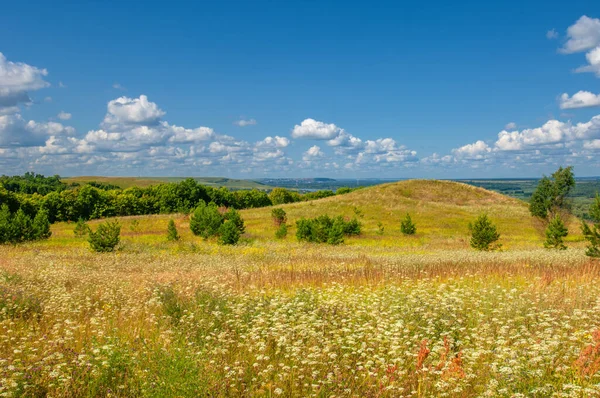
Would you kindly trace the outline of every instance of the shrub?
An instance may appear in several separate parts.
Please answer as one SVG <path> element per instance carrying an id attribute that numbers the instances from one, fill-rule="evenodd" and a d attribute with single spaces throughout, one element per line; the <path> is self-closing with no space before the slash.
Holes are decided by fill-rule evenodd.
<path id="1" fill-rule="evenodd" d="M 401 221 L 401 232 L 406 235 L 414 235 L 416 232 L 416 226 L 412 221 L 410 214 L 407 213 L 405 218 Z"/>
<path id="2" fill-rule="evenodd" d="M 296 222 L 297 229 L 296 236 L 298 240 L 310 242 L 338 244 L 343 242 L 343 236 L 360 235 L 361 225 L 356 219 L 345 221 L 343 217 L 339 216 L 332 218 L 327 215 L 322 215 L 312 219 L 301 219 Z M 341 242 L 339 236 L 339 231 L 341 231 Z"/>
<path id="3" fill-rule="evenodd" d="M 224 215 L 224 222 L 229 221 L 231 221 L 236 227 L 240 233 L 242 235 L 245 231 L 245 225 L 243 220 L 241 217 L 240 213 L 236 210 L 232 208 L 231 207 Z"/>
<path id="4" fill-rule="evenodd" d="M 313 224 L 312 220 L 303 218 L 296 221 L 296 236 L 299 241 L 312 241 L 312 224 Z"/>
<path id="5" fill-rule="evenodd" d="M 7 204 L 3 204 L 0 210 L 0 243 L 6 243 L 10 242 L 12 243 L 16 241 L 18 233 L 12 221 L 12 215 L 9 208 Z"/>
<path id="6" fill-rule="evenodd" d="M 481 214 L 473 224 L 469 224 L 469 228 L 472 234 L 470 241 L 470 246 L 478 250 L 492 250 L 499 247 L 500 245 L 491 246 L 492 244 L 498 240 L 500 236 L 495 226 L 489 219 L 486 214 Z"/>
<path id="7" fill-rule="evenodd" d="M 167 240 L 170 241 L 176 241 L 180 239 L 177 229 L 173 220 L 171 219 L 170 219 L 168 224 L 167 233 Z"/>
<path id="8" fill-rule="evenodd" d="M 204 201 L 200 201 L 190 220 L 190 228 L 193 233 L 206 239 L 213 236 L 218 235 L 220 227 L 223 224 L 224 218 L 219 212 L 217 206 L 212 202 L 207 205 Z"/>
<path id="9" fill-rule="evenodd" d="M 556 215 L 550 222 L 545 232 L 546 240 L 543 247 L 556 249 L 560 250 L 564 250 L 567 248 L 563 242 L 563 238 L 568 235 L 568 231 L 559 215 Z"/>
<path id="10" fill-rule="evenodd" d="M 15 234 L 13 237 L 13 242 L 16 243 L 26 241 L 33 240 L 33 236 L 32 222 L 30 217 L 26 214 L 21 207 L 14 216 L 12 220 L 13 225 L 15 230 Z"/>
<path id="11" fill-rule="evenodd" d="M 355 218 L 351 220 L 343 223 L 344 229 L 344 233 L 349 236 L 354 235 L 360 235 L 362 226 L 360 222 Z M 338 217 L 341 218 L 341 216 Z"/>
<path id="12" fill-rule="evenodd" d="M 109 252 L 113 251 L 120 241 L 120 235 L 121 225 L 116 221 L 107 221 L 104 223 L 100 224 L 95 232 L 90 230 L 88 239 L 91 249 L 96 252 Z"/>
<path id="13" fill-rule="evenodd" d="M 37 240 L 42 239 L 46 239 L 51 236 L 50 225 L 47 211 L 44 209 L 40 209 L 34 218 L 32 225 L 33 235 L 33 239 Z"/>
<path id="14" fill-rule="evenodd" d="M 585 221 L 582 221 L 582 227 L 581 227 L 583 235 L 588 244 L 586 251 L 586 255 L 592 257 L 596 258 L 600 258 L 600 197 L 597 193 L 594 203 L 590 206 L 590 210 L 589 212 L 594 224 L 591 228 Z"/>
<path id="15" fill-rule="evenodd" d="M 340 217 L 335 219 L 328 232 L 327 243 L 334 245 L 336 245 L 344 243 L 344 230 L 345 224 L 343 219 Z"/>
<path id="16" fill-rule="evenodd" d="M 275 233 L 275 237 L 278 239 L 284 239 L 287 235 L 288 231 L 287 224 L 283 223 L 282 223 L 276 231 Z"/>
<path id="17" fill-rule="evenodd" d="M 384 226 L 382 222 L 378 222 L 377 226 L 378 228 L 376 233 L 379 235 L 383 235 L 384 233 Z"/>
<path id="18" fill-rule="evenodd" d="M 79 218 L 73 231 L 76 237 L 82 237 L 86 235 L 90 232 L 90 229 L 88 225 L 83 218 Z"/>
<path id="19" fill-rule="evenodd" d="M 287 221 L 287 217 L 286 213 L 283 209 L 279 208 L 273 208 L 271 212 L 272 220 L 273 218 L 273 223 L 277 226 L 279 226 L 286 223 Z"/>
<path id="20" fill-rule="evenodd" d="M 225 245 L 235 245 L 239 241 L 241 234 L 240 230 L 234 221 L 228 220 L 222 224 L 219 230 L 219 243 Z"/>

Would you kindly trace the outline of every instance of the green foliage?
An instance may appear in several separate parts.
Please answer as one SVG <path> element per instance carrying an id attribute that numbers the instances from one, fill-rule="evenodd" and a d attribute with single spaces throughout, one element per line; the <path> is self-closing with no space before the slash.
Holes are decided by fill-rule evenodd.
<path id="1" fill-rule="evenodd" d="M 380 236 L 384 234 L 384 226 L 382 222 L 380 220 L 377 225 L 378 228 L 376 232 Z"/>
<path id="2" fill-rule="evenodd" d="M 283 223 L 279 225 L 279 226 L 275 233 L 275 237 L 278 239 L 283 239 L 287 236 L 288 230 L 287 224 Z"/>
<path id="3" fill-rule="evenodd" d="M 300 201 L 300 195 L 296 192 L 290 191 L 284 188 L 274 188 L 268 195 L 273 205 L 277 205 L 296 202 Z"/>
<path id="4" fill-rule="evenodd" d="M 220 214 L 216 204 L 211 202 L 207 206 L 204 201 L 200 201 L 190 220 L 190 230 L 196 235 L 207 239 L 218 234 L 220 228 L 224 221 L 224 217 Z"/>
<path id="5" fill-rule="evenodd" d="M 564 168 L 560 167 L 557 171 L 552 174 L 551 178 L 544 176 L 540 181 L 530 200 L 530 212 L 533 216 L 545 219 L 549 217 L 553 217 L 558 210 L 569 208 L 569 204 L 566 198 L 567 196 L 575 186 L 575 181 L 572 166 Z"/>
<path id="6" fill-rule="evenodd" d="M 273 208 L 271 212 L 272 220 L 273 218 L 273 223 L 277 226 L 281 226 L 281 225 L 286 223 L 287 221 L 287 215 L 284 209 L 280 208 Z"/>
<path id="7" fill-rule="evenodd" d="M 79 218 L 73 231 L 75 236 L 80 237 L 82 237 L 86 235 L 90 232 L 90 229 L 88 225 L 83 218 Z"/>
<path id="8" fill-rule="evenodd" d="M 584 221 L 582 221 L 582 233 L 585 239 L 588 243 L 586 250 L 586 255 L 590 257 L 600 258 L 600 196 L 596 194 L 595 200 L 590 207 L 589 213 L 594 223 L 595 224 L 591 227 Z"/>
<path id="9" fill-rule="evenodd" d="M 17 237 L 18 233 L 12 221 L 12 215 L 9 208 L 7 204 L 3 204 L 0 210 L 0 244 L 5 243 L 12 243 L 16 242 Z"/>
<path id="10" fill-rule="evenodd" d="M 45 209 L 40 209 L 37 213 L 33 220 L 32 226 L 33 236 L 32 236 L 34 240 L 45 239 L 49 238 L 51 236 L 50 225 L 47 212 Z"/>
<path id="11" fill-rule="evenodd" d="M 167 240 L 170 241 L 178 241 L 180 238 L 175 223 L 173 219 L 170 219 L 168 224 L 167 233 Z"/>
<path id="12" fill-rule="evenodd" d="M 401 232 L 406 235 L 414 235 L 416 232 L 416 226 L 412 221 L 410 214 L 407 213 L 405 218 L 401 221 Z"/>
<path id="13" fill-rule="evenodd" d="M 556 249 L 563 250 L 567 249 L 563 242 L 563 238 L 568 235 L 568 231 L 558 213 L 550 222 L 545 232 L 546 238 L 544 243 L 544 247 Z"/>
<path id="14" fill-rule="evenodd" d="M 472 236 L 470 242 L 471 247 L 476 249 L 485 251 L 492 250 L 499 247 L 501 245 L 491 245 L 497 242 L 500 236 L 495 226 L 489 219 L 486 214 L 481 214 L 474 223 L 470 223 L 469 226 Z"/>
<path id="15" fill-rule="evenodd" d="M 296 221 L 297 230 L 296 231 L 296 236 L 299 241 L 336 244 L 343 243 L 343 237 L 351 235 L 360 235 L 361 224 L 355 219 L 347 221 L 341 216 L 332 218 L 327 215 L 322 215 L 312 219 L 307 219 L 303 218 Z"/>
<path id="16" fill-rule="evenodd" d="M 218 242 L 223 245 L 233 245 L 237 244 L 240 238 L 241 234 L 240 230 L 234 221 L 230 220 L 226 220 L 221 226 L 219 230 L 219 238 Z"/>
<path id="17" fill-rule="evenodd" d="M 224 222 L 231 221 L 236 227 L 240 233 L 242 235 L 245 231 L 245 225 L 243 220 L 241 217 L 240 213 L 236 210 L 232 208 L 231 207 L 224 215 Z"/>
<path id="18" fill-rule="evenodd" d="M 57 175 L 50 177 L 45 177 L 44 175 L 27 172 L 22 176 L 14 176 L 10 177 L 4 175 L 0 177 L 0 186 L 3 186 L 7 190 L 11 192 L 28 194 L 32 194 L 36 193 L 41 195 L 45 195 L 51 192 L 65 190 L 67 186 L 60 181 L 60 177 Z"/>
<path id="19" fill-rule="evenodd" d="M 116 221 L 107 221 L 104 223 L 100 224 L 95 232 L 90 230 L 88 239 L 91 249 L 96 252 L 112 252 L 119 243 L 120 241 L 120 233 L 121 225 Z"/>
<path id="20" fill-rule="evenodd" d="M 335 194 L 337 195 L 341 195 L 349 193 L 353 191 L 353 189 L 348 187 L 341 187 L 337 189 L 336 188 Z"/>

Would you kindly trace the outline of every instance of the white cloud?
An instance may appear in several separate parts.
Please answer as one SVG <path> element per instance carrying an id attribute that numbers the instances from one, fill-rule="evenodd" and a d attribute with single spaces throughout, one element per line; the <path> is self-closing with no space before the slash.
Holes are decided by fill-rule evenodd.
<path id="1" fill-rule="evenodd" d="M 126 91 L 126 88 L 119 83 L 117 82 L 115 82 L 112 86 L 113 89 L 119 90 Z"/>
<path id="2" fill-rule="evenodd" d="M 517 124 L 514 122 L 510 122 L 506 124 L 504 128 L 506 130 L 513 130 L 517 128 Z"/>
<path id="3" fill-rule="evenodd" d="M 158 107 L 156 103 L 149 101 L 146 95 L 140 95 L 140 97 L 132 99 L 124 96 L 116 99 L 109 102 L 107 108 L 107 113 L 104 120 L 104 124 L 109 125 L 152 125 L 157 124 L 161 117 L 166 113 Z"/>
<path id="4" fill-rule="evenodd" d="M 562 94 L 560 98 L 560 109 L 569 109 L 582 108 L 587 107 L 600 106 L 600 96 L 587 91 L 579 91 L 571 97 L 566 93 Z"/>
<path id="5" fill-rule="evenodd" d="M 493 150 L 483 141 L 479 140 L 474 143 L 466 145 L 456 149 L 452 150 L 453 154 L 458 158 L 463 159 L 482 159 Z"/>
<path id="6" fill-rule="evenodd" d="M 283 148 L 287 147 L 290 143 L 289 139 L 288 139 L 284 137 L 277 136 L 273 137 L 269 136 L 264 139 L 256 144 L 257 147 L 270 147 Z"/>
<path id="7" fill-rule="evenodd" d="M 547 31 L 546 36 L 546 38 L 550 40 L 553 39 L 557 39 L 559 36 L 558 32 L 554 29 L 550 29 L 552 30 Z"/>
<path id="8" fill-rule="evenodd" d="M 216 135 L 213 129 L 208 127 L 200 127 L 193 129 L 187 129 L 182 127 L 176 126 L 170 126 L 164 122 L 163 126 L 171 131 L 172 135 L 169 139 L 170 142 L 181 143 L 188 143 L 202 141 L 207 141 L 213 139 Z"/>
<path id="9" fill-rule="evenodd" d="M 576 72 L 588 72 L 595 73 L 600 78 L 600 46 L 590 51 L 586 54 L 586 58 L 589 64 L 590 65 L 580 67 L 576 69 Z"/>
<path id="10" fill-rule="evenodd" d="M 342 130 L 334 124 L 328 124 L 309 118 L 302 121 L 300 125 L 295 125 L 292 131 L 291 136 L 295 138 L 322 140 L 331 140 L 338 136 Z"/>
<path id="11" fill-rule="evenodd" d="M 246 120 L 244 119 L 240 119 L 242 120 L 235 121 L 234 124 L 240 127 L 244 127 L 257 124 L 257 121 L 254 119 L 250 119 Z"/>
<path id="12" fill-rule="evenodd" d="M 584 142 L 583 147 L 584 149 L 595 150 L 600 149 L 600 139 L 597 139 L 593 140 Z"/>
<path id="13" fill-rule="evenodd" d="M 71 113 L 67 113 L 67 112 L 62 111 L 56 116 L 61 120 L 67 120 L 71 119 L 72 115 Z"/>
<path id="14" fill-rule="evenodd" d="M 567 29 L 567 41 L 564 45 L 561 50 L 564 53 L 573 53 L 586 51 L 600 45 L 600 19 L 594 18 L 590 18 L 584 15 Z"/>
<path id="15" fill-rule="evenodd" d="M 334 147 L 340 147 L 348 149 L 352 149 L 356 150 L 364 148 L 365 145 L 361 139 L 354 136 L 348 133 L 343 130 L 341 130 L 338 136 L 332 139 L 327 142 L 328 145 Z"/>
<path id="16" fill-rule="evenodd" d="M 67 126 L 54 122 L 40 123 L 33 121 L 25 121 L 20 114 L 7 115 L 0 116 L 0 147 L 19 147 L 42 146 L 44 145 L 49 136 L 72 135 L 76 132 L 72 127 Z"/>
<path id="17" fill-rule="evenodd" d="M 303 156 L 303 160 L 305 161 L 309 161 L 313 160 L 317 158 L 320 158 L 324 156 L 324 153 L 322 152 L 320 147 L 316 145 L 314 145 L 304 152 Z"/>
<path id="18" fill-rule="evenodd" d="M 21 62 L 10 62 L 0 51 L 0 114 L 16 113 L 18 110 L 17 105 L 21 103 L 30 103 L 31 101 L 28 92 L 41 89 L 51 85 L 43 79 L 48 73 L 46 69 L 40 69 Z"/>

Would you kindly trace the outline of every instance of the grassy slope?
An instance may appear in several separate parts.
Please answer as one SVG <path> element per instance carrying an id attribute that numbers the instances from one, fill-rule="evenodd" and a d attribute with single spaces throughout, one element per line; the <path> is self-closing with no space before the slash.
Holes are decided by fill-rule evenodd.
<path id="1" fill-rule="evenodd" d="M 77 177 L 70 177 L 61 179 L 66 183 L 71 183 L 76 182 L 80 184 L 93 181 L 112 184 L 119 186 L 124 189 L 135 186 L 140 187 L 144 187 L 170 182 L 178 182 L 184 180 L 184 177 L 115 177 L 93 176 L 81 176 Z M 198 177 L 194 180 L 205 185 L 217 187 L 226 187 L 232 189 L 270 189 L 271 187 L 252 180 L 247 180 L 233 179 L 218 177 Z"/>

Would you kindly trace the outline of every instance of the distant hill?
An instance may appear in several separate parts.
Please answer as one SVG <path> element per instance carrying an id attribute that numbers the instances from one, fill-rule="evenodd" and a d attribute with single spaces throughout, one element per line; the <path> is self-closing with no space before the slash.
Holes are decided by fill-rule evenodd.
<path id="1" fill-rule="evenodd" d="M 76 183 L 83 184 L 93 181 L 116 185 L 124 189 L 135 186 L 140 187 L 145 187 L 158 184 L 172 182 L 179 182 L 184 180 L 189 177 L 115 177 L 93 176 L 80 176 L 78 177 L 69 177 L 60 179 L 66 183 Z M 256 181 L 240 179 L 233 179 L 218 177 L 196 177 L 195 180 L 200 183 L 205 185 L 217 187 L 226 187 L 232 189 L 259 189 L 263 190 L 272 189 L 272 187 Z"/>

